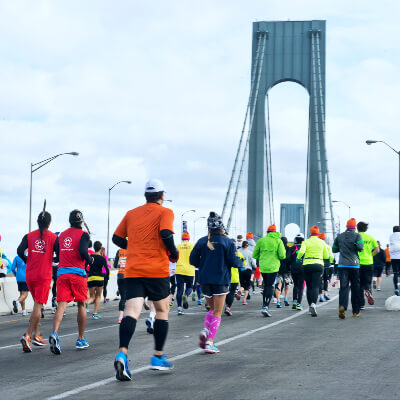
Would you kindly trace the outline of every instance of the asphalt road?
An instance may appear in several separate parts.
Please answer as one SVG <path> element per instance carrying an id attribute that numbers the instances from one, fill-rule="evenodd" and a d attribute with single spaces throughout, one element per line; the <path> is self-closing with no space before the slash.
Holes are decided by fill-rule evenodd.
<path id="1" fill-rule="evenodd" d="M 312 318 L 305 312 L 292 311 L 290 307 L 274 309 L 272 318 L 265 318 L 260 315 L 261 295 L 255 294 L 247 307 L 235 302 L 232 317 L 224 317 L 216 341 L 222 353 L 215 355 L 202 354 L 197 347 L 199 331 L 202 327 L 205 309 L 192 303 L 184 316 L 177 316 L 175 306 L 171 311 L 170 328 L 165 351 L 169 359 L 174 360 L 175 368 L 169 372 L 150 371 L 148 367 L 153 345 L 153 337 L 146 332 L 144 317 L 139 324 L 129 351 L 130 367 L 133 374 L 133 382 L 119 382 L 114 379 L 113 360 L 118 347 L 117 302 L 103 306 L 101 310 L 102 320 L 88 320 L 86 337 L 90 343 L 89 349 L 81 351 L 75 350 L 76 330 L 76 308 L 70 308 L 64 319 L 60 333 L 61 337 L 62 355 L 58 356 L 51 354 L 48 347 L 36 348 L 29 354 L 23 353 L 18 339 L 26 329 L 28 319 L 19 315 L 0 317 L 0 400 L 61 398 L 76 399 L 217 399 L 280 399 L 342 399 L 398 399 L 400 388 L 398 352 L 399 313 L 384 311 L 384 300 L 393 293 L 391 278 L 383 278 L 383 291 L 374 293 L 376 304 L 366 309 L 358 320 L 349 316 L 345 321 L 337 318 L 337 298 L 318 307 L 318 318 Z M 46 338 L 51 331 L 52 315 L 48 313 L 42 323 L 42 333 Z M 337 296 L 337 289 L 331 289 L 331 297 Z"/>

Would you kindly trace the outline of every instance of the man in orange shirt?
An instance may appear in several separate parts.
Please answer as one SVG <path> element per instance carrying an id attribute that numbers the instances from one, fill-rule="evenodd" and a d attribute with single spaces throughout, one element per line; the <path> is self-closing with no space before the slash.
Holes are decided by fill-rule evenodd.
<path id="1" fill-rule="evenodd" d="M 120 341 L 120 348 L 114 362 L 117 379 L 122 381 L 131 380 L 131 374 L 128 367 L 127 355 L 129 343 L 133 335 L 146 297 L 153 302 L 156 310 L 156 319 L 154 323 L 154 332 L 155 350 L 151 362 L 151 368 L 157 370 L 169 370 L 174 366 L 163 356 L 163 349 L 167 335 L 168 329 L 170 274 L 169 269 L 169 261 L 175 262 L 179 255 L 174 243 L 173 234 L 173 228 L 174 214 L 171 210 L 162 206 L 164 199 L 164 187 L 161 181 L 153 178 L 146 183 L 145 192 L 146 204 L 128 211 L 114 233 L 112 240 L 119 247 L 127 250 L 127 258 L 125 270 L 125 288 L 126 300 L 124 316 L 121 322 L 119 335 Z M 129 237 L 129 242 L 124 238 Z"/>
<path id="2" fill-rule="evenodd" d="M 387 276 L 390 276 L 391 268 L 391 262 L 390 251 L 389 244 L 387 244 L 387 246 L 385 250 L 386 256 L 385 271 Z"/>

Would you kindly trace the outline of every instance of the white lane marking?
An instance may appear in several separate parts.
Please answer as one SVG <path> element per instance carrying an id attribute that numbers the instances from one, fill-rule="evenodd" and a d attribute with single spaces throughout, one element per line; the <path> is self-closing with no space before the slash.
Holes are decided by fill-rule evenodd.
<path id="1" fill-rule="evenodd" d="M 90 332 L 106 329 L 119 326 L 119 324 L 113 324 L 115 325 L 111 325 L 103 327 L 95 328 L 87 330 L 85 330 L 85 333 Z M 15 344 L 11 345 L 5 346 L 0 347 L 0 350 L 21 346 L 21 344 Z M 77 335 L 77 333 L 72 333 L 68 334 L 58 336 L 60 337 L 60 338 Z"/>
<path id="2" fill-rule="evenodd" d="M 302 315 L 308 312 L 307 310 L 303 310 L 291 316 L 261 327 L 243 333 L 223 340 L 218 342 L 218 346 L 223 345 L 242 338 L 253 334 L 257 332 L 269 329 L 285 322 L 289 321 Z M 45 400 L 55 400 L 64 399 L 76 395 L 85 391 L 106 385 L 112 382 L 116 382 L 116 377 L 111 377 L 86 385 L 77 388 L 48 398 Z M 204 350 L 200 349 L 196 349 L 169 359 L 171 361 L 175 361 L 189 357 L 203 352 Z M 132 372 L 132 375 L 138 374 L 145 371 L 149 370 L 151 366 L 147 366 L 136 369 Z M 317 308 L 321 307 L 337 299 L 339 295 L 335 295 L 331 300 L 317 306 Z"/>

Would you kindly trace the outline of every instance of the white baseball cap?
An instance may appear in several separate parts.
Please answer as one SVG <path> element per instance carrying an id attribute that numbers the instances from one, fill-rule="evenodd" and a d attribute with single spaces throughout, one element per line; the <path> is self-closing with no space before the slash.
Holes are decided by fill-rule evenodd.
<path id="1" fill-rule="evenodd" d="M 145 192 L 148 193 L 152 193 L 165 192 L 164 184 L 159 180 L 157 179 L 150 179 L 150 180 L 146 182 L 145 188 Z"/>

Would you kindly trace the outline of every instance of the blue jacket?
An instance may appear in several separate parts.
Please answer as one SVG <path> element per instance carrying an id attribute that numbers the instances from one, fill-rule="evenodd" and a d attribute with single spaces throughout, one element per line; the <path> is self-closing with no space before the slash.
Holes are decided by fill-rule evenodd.
<path id="1" fill-rule="evenodd" d="M 25 262 L 18 256 L 16 256 L 13 261 L 12 266 L 12 271 L 13 273 L 16 277 L 16 281 L 19 282 L 25 282 L 25 278 L 26 266 Z"/>
<path id="2" fill-rule="evenodd" d="M 231 267 L 238 268 L 242 268 L 242 262 L 236 255 L 236 250 L 235 246 L 231 240 L 225 236 L 220 234 L 212 234 L 210 240 L 216 250 L 211 250 L 207 247 L 208 235 L 198 240 L 190 255 L 190 264 L 199 269 L 199 284 L 225 285 L 229 285 L 231 281 Z"/>

